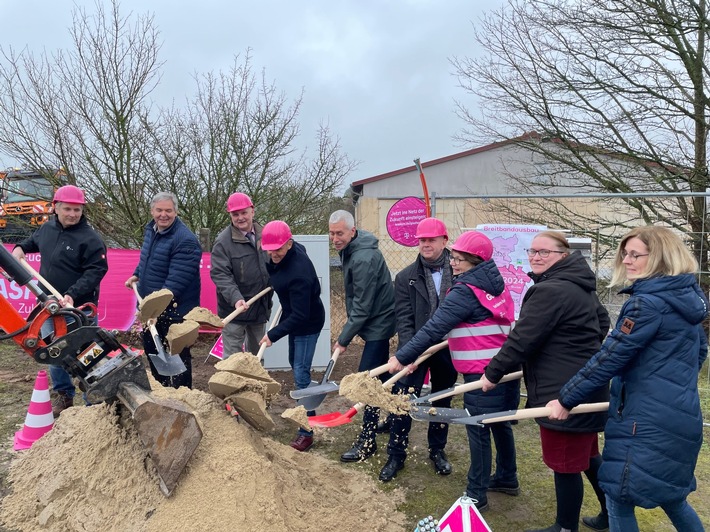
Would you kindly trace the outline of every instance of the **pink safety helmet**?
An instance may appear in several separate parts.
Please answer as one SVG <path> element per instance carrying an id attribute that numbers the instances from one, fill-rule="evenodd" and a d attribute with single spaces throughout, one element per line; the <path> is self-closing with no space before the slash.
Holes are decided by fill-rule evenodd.
<path id="1" fill-rule="evenodd" d="M 60 202 L 85 205 L 86 204 L 84 191 L 77 187 L 72 185 L 66 185 L 57 189 L 54 195 L 53 202 L 55 203 Z"/>
<path id="2" fill-rule="evenodd" d="M 445 236 L 448 240 L 448 234 L 446 226 L 441 220 L 432 217 L 421 219 L 416 230 L 415 238 L 434 238 L 440 236 Z"/>
<path id="3" fill-rule="evenodd" d="M 235 192 L 229 196 L 227 203 L 227 211 L 230 212 L 238 211 L 249 207 L 253 207 L 253 203 L 251 199 L 248 195 L 239 192 Z"/>
<path id="4" fill-rule="evenodd" d="M 491 259 L 493 255 L 493 246 L 491 240 L 485 235 L 477 231 L 468 231 L 461 234 L 456 240 L 452 247 L 453 250 L 467 253 L 473 255 L 477 255 L 486 261 Z"/>
<path id="5" fill-rule="evenodd" d="M 292 234 L 288 225 L 284 221 L 276 220 L 268 223 L 263 227 L 261 241 L 261 246 L 263 250 L 272 251 L 281 248 L 288 240 L 292 238 Z"/>

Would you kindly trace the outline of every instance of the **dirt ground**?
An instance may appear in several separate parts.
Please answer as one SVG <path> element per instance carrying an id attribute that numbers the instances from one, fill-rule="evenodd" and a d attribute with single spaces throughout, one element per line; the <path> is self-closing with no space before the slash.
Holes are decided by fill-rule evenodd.
<path id="1" fill-rule="evenodd" d="M 268 410 L 277 428 L 265 436 L 243 423 L 225 419 L 225 410 L 214 407 L 207 414 L 204 393 L 195 399 L 194 392 L 178 397 L 205 416 L 206 435 L 186 470 L 195 481 L 175 490 L 178 496 L 167 502 L 157 495 L 156 484 L 130 472 L 145 471 L 141 450 L 125 438 L 98 408 L 74 408 L 29 451 L 13 452 L 11 435 L 22 426 L 37 371 L 42 368 L 9 341 L 0 344 L 0 504 L 8 506 L 16 518 L 42 502 L 43 519 L 55 519 L 53 527 L 4 527 L 0 518 L 0 532 L 87 530 L 156 531 L 171 530 L 345 530 L 413 530 L 418 520 L 428 515 L 441 516 L 464 490 L 470 461 L 465 429 L 460 426 L 451 427 L 447 451 L 455 471 L 447 477 L 436 476 L 427 457 L 426 424 L 413 424 L 406 467 L 391 484 L 377 482 L 378 473 L 386 461 L 387 435 L 378 435 L 378 452 L 366 462 L 345 465 L 338 461 L 340 454 L 351 446 L 360 428 L 360 415 L 352 423 L 331 429 L 316 429 L 315 445 L 305 455 L 287 447 L 297 429 L 279 415 L 296 404 L 287 393 L 294 388 L 291 371 L 273 371 L 270 375 L 282 385 L 282 392 L 272 398 Z M 497 493 L 488 494 L 491 509 L 484 517 L 495 531 L 518 530 L 549 525 L 554 514 L 554 492 L 551 474 L 540 459 L 538 430 L 533 422 L 521 422 L 515 430 L 522 495 L 513 498 Z M 706 526 L 709 522 L 710 448 L 706 442 L 697 468 L 698 490 L 689 497 Z M 206 355 L 215 338 L 206 335 L 193 349 L 193 377 L 195 390 L 206 390 L 218 359 Z M 674 529 L 660 510 L 637 511 L 642 532 L 664 532 Z M 362 348 L 355 343 L 339 358 L 331 379 L 340 382 L 343 376 L 356 370 Z M 316 413 L 348 410 L 353 401 L 331 393 Z M 591 489 L 586 489 L 583 515 L 594 515 L 598 510 Z M 276 521 L 243 528 L 243 524 L 253 524 L 255 516 L 273 517 Z M 372 508 L 376 514 L 393 518 L 389 521 L 372 521 Z M 72 472 L 66 483 L 56 482 L 68 471 Z M 248 501 L 246 508 L 257 508 L 245 514 L 242 501 Z M 101 526 L 101 515 L 113 526 Z M 315 371 L 312 378 L 319 380 L 323 374 Z"/>
<path id="2" fill-rule="evenodd" d="M 209 379 L 215 372 L 216 357 L 205 360 L 210 338 L 196 346 L 193 353 L 193 390 L 164 388 L 152 382 L 153 396 L 159 399 L 180 401 L 194 412 L 203 437 L 181 475 L 178 487 L 169 498 L 162 497 L 157 488 L 155 471 L 150 462 L 144 461 L 143 447 L 133 424 L 119 421 L 117 405 L 103 404 L 68 409 L 54 422 L 54 427 L 28 450 L 14 456 L 7 478 L 10 489 L 0 495 L 0 530 L 24 532 L 42 530 L 51 532 L 103 530 L 154 532 L 172 529 L 225 531 L 232 530 L 354 530 L 367 523 L 377 530 L 399 532 L 406 529 L 406 516 L 396 509 L 404 500 L 404 494 L 387 494 L 378 489 L 376 482 L 361 471 L 346 468 L 316 452 L 300 453 L 290 448 L 287 443 L 296 435 L 296 428 L 279 415 L 296 404 L 287 394 L 294 387 L 291 372 L 273 372 L 272 377 L 282 385 L 282 393 L 273 398 L 267 410 L 277 427 L 269 434 L 256 430 L 240 418 L 232 418 L 218 399 L 207 392 Z M 335 396 L 329 399 L 324 411 L 351 406 L 346 399 Z M 348 372 L 360 356 L 354 348 L 351 357 L 343 357 L 340 375 Z"/>

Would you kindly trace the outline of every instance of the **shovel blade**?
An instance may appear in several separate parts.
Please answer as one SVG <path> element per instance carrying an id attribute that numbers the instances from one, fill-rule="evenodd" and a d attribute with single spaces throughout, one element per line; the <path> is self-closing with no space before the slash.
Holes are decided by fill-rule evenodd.
<path id="1" fill-rule="evenodd" d="M 410 416 L 415 420 L 419 421 L 445 423 L 449 423 L 456 419 L 469 417 L 470 413 L 465 409 L 441 408 L 436 408 L 431 405 L 421 404 L 422 405 L 412 406 L 410 410 Z"/>
<path id="2" fill-rule="evenodd" d="M 326 393 L 302 398 L 297 401 L 297 405 L 302 406 L 308 411 L 312 411 L 317 409 L 322 403 L 325 399 L 327 395 Z"/>
<path id="3" fill-rule="evenodd" d="M 181 358 L 178 356 L 167 355 L 165 358 L 157 354 L 148 353 L 148 356 L 159 374 L 165 376 L 176 376 L 186 371 L 186 368 Z"/>
<path id="4" fill-rule="evenodd" d="M 339 385 L 336 383 L 331 381 L 324 384 L 315 383 L 317 385 L 297 390 L 292 390 L 290 393 L 291 398 L 299 400 L 312 396 L 330 393 L 339 390 Z"/>
<path id="5" fill-rule="evenodd" d="M 318 416 L 314 416 L 307 418 L 311 427 L 324 427 L 328 428 L 343 425 L 351 422 L 353 418 L 358 412 L 357 408 L 354 407 L 344 413 L 334 412 Z"/>

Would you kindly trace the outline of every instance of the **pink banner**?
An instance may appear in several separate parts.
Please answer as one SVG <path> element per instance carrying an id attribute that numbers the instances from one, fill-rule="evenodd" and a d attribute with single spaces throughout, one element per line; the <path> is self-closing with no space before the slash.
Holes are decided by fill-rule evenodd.
<path id="1" fill-rule="evenodd" d="M 133 273 L 139 259 L 139 250 L 108 249 L 108 256 L 109 269 L 100 286 L 100 296 L 98 309 L 99 325 L 104 328 L 125 331 L 129 330 L 135 320 L 136 300 L 134 292 L 126 288 L 124 283 Z M 0 292 L 22 316 L 26 318 L 36 303 L 35 298 L 28 288 L 19 286 L 14 281 L 10 282 L 4 277 L 0 277 Z M 215 286 L 210 278 L 211 258 L 209 253 L 203 253 L 200 269 L 201 285 L 201 306 L 216 312 L 216 295 Z M 27 254 L 27 261 L 35 270 L 39 271 L 41 263 L 39 254 Z M 7 250 L 12 251 L 13 245 L 4 244 Z"/>

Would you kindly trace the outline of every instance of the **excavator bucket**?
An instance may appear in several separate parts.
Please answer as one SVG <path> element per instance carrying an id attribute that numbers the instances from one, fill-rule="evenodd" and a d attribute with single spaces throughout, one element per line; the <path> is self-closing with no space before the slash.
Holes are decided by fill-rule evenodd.
<path id="1" fill-rule="evenodd" d="M 160 480 L 160 488 L 165 496 L 170 496 L 177 484 L 179 477 L 202 438 L 202 432 L 193 413 L 181 402 L 153 397 L 149 392 L 132 382 L 125 382 L 120 384 L 117 397 L 128 409 L 131 413 L 136 430 L 156 469 Z"/>

